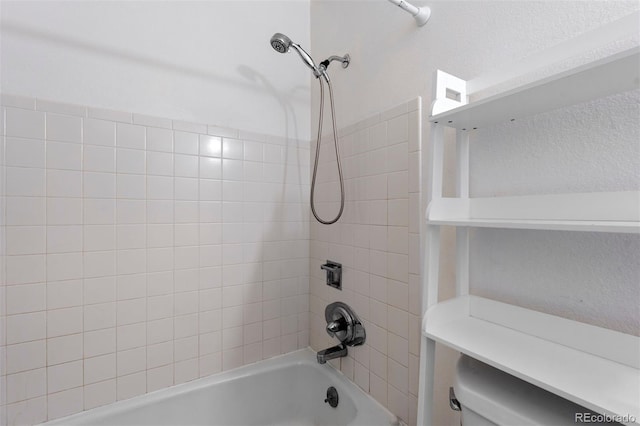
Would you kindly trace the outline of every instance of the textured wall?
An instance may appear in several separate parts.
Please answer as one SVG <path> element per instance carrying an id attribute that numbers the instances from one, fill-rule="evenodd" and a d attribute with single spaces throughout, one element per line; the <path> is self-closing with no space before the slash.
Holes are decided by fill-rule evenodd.
<path id="1" fill-rule="evenodd" d="M 640 336 L 640 264 L 637 260 L 640 253 L 640 239 L 637 235 L 625 234 L 491 230 L 476 230 L 472 242 L 471 274 L 474 291 L 481 295 Z M 634 190 L 640 189 L 640 92 L 634 91 L 539 115 L 527 120 L 499 125 L 478 132 L 471 137 L 472 176 L 471 193 L 475 196 L 493 196 L 519 194 Z"/>
<path id="2" fill-rule="evenodd" d="M 308 142 L 116 111 L 89 108 L 11 96 L 3 96 L 3 184 L 7 193 L 0 226 L 5 254 L 0 297 L 2 414 L 1 424 L 34 424 L 165 387 L 308 346 L 308 224 L 307 209 L 309 162 Z"/>
<path id="3" fill-rule="evenodd" d="M 318 57 L 347 52 L 354 58 L 349 69 L 332 71 L 341 123 L 355 122 L 420 94 L 426 102 L 423 123 L 429 113 L 434 71 L 438 68 L 465 79 L 501 72 L 503 67 L 638 10 L 638 2 L 451 1 L 415 2 L 431 6 L 432 16 L 427 25 L 419 28 L 410 16 L 387 2 L 311 0 L 312 53 Z M 566 233 L 477 230 L 472 233 L 471 278 L 474 293 L 638 334 L 640 322 L 639 268 L 637 260 L 640 250 L 638 237 L 607 234 L 585 235 Z M 628 94 L 477 132 L 471 139 L 472 196 L 578 191 L 639 189 L 638 94 Z M 448 407 L 447 394 L 455 353 L 438 346 L 434 425 L 452 425 L 459 422 Z M 451 263 L 454 239 L 449 229 L 444 229 L 440 298 L 450 298 L 455 277 Z M 454 141 L 451 132 L 445 132 L 448 139 L 445 195 L 453 195 L 454 185 L 451 173 Z M 318 89 L 312 84 L 312 118 L 317 112 Z M 424 126 L 423 155 L 429 151 L 428 123 Z M 549 67 L 534 75 L 540 77 L 559 68 Z M 589 60 L 599 56 L 603 51 L 592 51 Z M 637 44 L 637 30 L 632 41 Z"/>

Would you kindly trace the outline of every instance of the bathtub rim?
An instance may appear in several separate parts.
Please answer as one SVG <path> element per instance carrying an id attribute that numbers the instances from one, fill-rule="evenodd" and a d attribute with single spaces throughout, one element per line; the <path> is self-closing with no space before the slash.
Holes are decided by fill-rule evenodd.
<path id="1" fill-rule="evenodd" d="M 161 402 L 170 398 L 199 390 L 214 385 L 219 385 L 234 380 L 248 377 L 252 375 L 271 371 L 294 365 L 306 365 L 321 370 L 323 374 L 329 375 L 341 385 L 354 392 L 349 394 L 358 410 L 365 404 L 373 404 L 388 421 L 389 426 L 404 424 L 401 420 L 371 396 L 350 380 L 339 370 L 335 368 L 328 363 L 323 365 L 317 363 L 315 351 L 308 347 L 232 369 L 182 383 L 100 406 L 38 424 L 35 426 L 53 426 L 67 425 L 81 419 L 99 418 L 107 414 L 117 414 L 142 405 L 147 405 Z M 361 423 L 357 422 L 354 426 Z"/>

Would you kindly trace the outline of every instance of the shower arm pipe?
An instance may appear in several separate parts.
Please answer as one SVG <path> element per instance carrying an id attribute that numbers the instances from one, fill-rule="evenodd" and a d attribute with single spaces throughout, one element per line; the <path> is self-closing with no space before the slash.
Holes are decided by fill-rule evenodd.
<path id="1" fill-rule="evenodd" d="M 343 56 L 341 56 L 333 55 L 326 59 L 320 63 L 319 68 L 323 74 L 325 70 L 327 70 L 331 62 L 336 61 L 338 61 L 342 63 L 342 68 L 346 68 L 349 66 L 351 59 L 349 54 L 348 53 Z"/>
<path id="2" fill-rule="evenodd" d="M 387 0 L 396 5 L 411 14 L 415 19 L 418 26 L 422 26 L 426 24 L 430 17 L 431 13 L 430 8 L 426 6 L 422 7 L 418 7 L 404 0 Z"/>

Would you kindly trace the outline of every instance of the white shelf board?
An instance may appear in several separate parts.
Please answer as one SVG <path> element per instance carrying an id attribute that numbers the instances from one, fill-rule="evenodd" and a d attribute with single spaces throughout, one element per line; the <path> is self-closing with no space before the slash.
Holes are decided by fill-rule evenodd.
<path id="1" fill-rule="evenodd" d="M 488 228 L 511 229 L 547 230 L 566 231 L 597 232 L 620 233 L 640 233 L 640 224 L 637 222 L 622 222 L 568 221 L 530 220 L 502 220 L 480 219 L 448 219 L 444 220 L 429 220 L 429 224 L 467 227 Z"/>
<path id="2" fill-rule="evenodd" d="M 500 94 L 483 99 L 430 117 L 430 121 L 459 129 L 470 130 L 525 117 L 622 92 L 638 89 L 640 85 L 640 48 L 635 47 L 614 55 Z"/>
<path id="3" fill-rule="evenodd" d="M 606 192 L 532 195 L 503 197 L 468 198 L 444 198 L 434 199 L 429 206 L 427 213 L 427 222 L 432 225 L 518 229 L 559 230 L 568 231 L 631 233 L 640 233 L 640 191 L 621 191 L 619 192 Z"/>
<path id="4" fill-rule="evenodd" d="M 437 304 L 428 310 L 423 323 L 423 332 L 425 336 L 601 414 L 634 416 L 637 425 L 640 419 L 640 338 L 474 296 L 462 296 Z"/>

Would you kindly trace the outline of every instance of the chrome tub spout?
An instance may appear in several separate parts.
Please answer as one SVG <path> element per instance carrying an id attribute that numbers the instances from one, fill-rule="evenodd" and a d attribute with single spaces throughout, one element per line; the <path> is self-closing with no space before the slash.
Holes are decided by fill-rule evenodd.
<path id="1" fill-rule="evenodd" d="M 318 363 L 323 364 L 328 360 L 347 356 L 348 352 L 347 347 L 343 343 L 317 352 L 317 359 Z"/>

